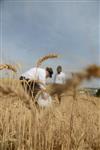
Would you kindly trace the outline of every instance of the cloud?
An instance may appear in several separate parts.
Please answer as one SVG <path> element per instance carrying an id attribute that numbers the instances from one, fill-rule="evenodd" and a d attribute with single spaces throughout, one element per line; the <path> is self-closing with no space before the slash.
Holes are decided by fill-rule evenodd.
<path id="1" fill-rule="evenodd" d="M 42 2 L 38 1 L 34 2 L 28 1 L 23 1 L 19 2 L 15 1 L 10 2 L 6 0 L 5 1 L 2 6 L 2 11 L 3 17 L 2 21 L 3 25 L 3 31 L 2 29 L 3 35 L 2 37 L 3 41 L 3 50 L 4 59 L 9 60 L 16 61 L 20 61 L 24 64 L 28 64 L 29 67 L 32 66 L 40 56 L 52 52 L 57 52 L 62 56 L 58 60 L 54 60 L 46 62 L 47 65 L 52 65 L 56 68 L 56 65 L 61 63 L 65 70 L 76 70 L 80 69 L 88 64 L 95 63 L 99 64 L 99 56 L 100 52 L 99 45 L 99 6 L 98 1 L 85 2 L 81 1 L 77 2 L 53 2 Z"/>

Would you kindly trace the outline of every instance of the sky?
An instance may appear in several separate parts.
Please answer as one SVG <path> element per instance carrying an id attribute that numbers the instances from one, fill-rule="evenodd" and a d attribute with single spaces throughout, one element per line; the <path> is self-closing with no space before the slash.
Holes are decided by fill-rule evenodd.
<path id="1" fill-rule="evenodd" d="M 51 66 L 56 69 L 57 65 L 62 65 L 64 71 L 67 73 L 79 71 L 86 67 L 86 66 L 94 63 L 100 65 L 100 42 L 99 38 L 100 24 L 100 14 L 99 10 L 100 8 L 100 4 L 99 0 L 61 0 L 4 0 L 0 0 L 0 41 L 0 63 L 12 63 L 14 64 L 19 63 L 22 67 L 22 71 L 25 71 L 35 65 L 38 58 L 45 55 L 49 53 L 58 53 L 60 58 L 46 61 L 42 66 L 43 67 L 47 66 Z M 87 84 L 87 86 L 91 86 L 100 87 L 100 80 L 95 80 Z"/>

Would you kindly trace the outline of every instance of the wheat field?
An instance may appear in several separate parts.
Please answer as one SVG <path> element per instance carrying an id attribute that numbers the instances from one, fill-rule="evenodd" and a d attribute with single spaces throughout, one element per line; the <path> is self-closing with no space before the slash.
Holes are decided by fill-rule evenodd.
<path id="1" fill-rule="evenodd" d="M 83 80 L 89 80 L 94 77 L 100 77 L 100 66 L 92 65 L 88 67 L 82 72 L 80 72 L 74 75 L 72 79 L 68 80 L 65 85 L 60 85 L 53 84 L 46 87 L 46 91 L 52 96 L 53 102 L 52 106 L 48 108 L 37 108 L 35 104 L 33 99 L 29 97 L 29 96 L 23 89 L 21 85 L 19 80 L 11 78 L 1 78 L 0 81 L 0 150 L 100 150 L 100 98 L 95 97 L 90 95 L 86 93 L 84 94 L 80 94 L 77 89 L 78 85 L 80 85 Z M 38 67 L 42 62 L 42 61 L 46 60 L 46 56 L 38 61 Z M 61 96 L 61 102 L 60 104 L 57 96 Z M 50 57 L 54 58 L 58 56 L 52 54 Z M 9 69 L 14 71 L 13 66 Z M 47 55 L 47 59 L 49 58 Z M 1 68 L 2 70 L 2 65 Z"/>
<path id="2" fill-rule="evenodd" d="M 72 92 L 65 92 L 62 96 L 62 100 L 60 106 L 55 96 L 53 106 L 47 109 L 42 109 L 38 110 L 33 102 L 23 90 L 18 81 L 13 79 L 1 79 L 0 82 L 0 150 L 99 150 L 100 148 L 100 99 L 98 98 L 87 95 L 86 94 L 82 95 L 76 92 L 75 96 L 73 96 Z"/>

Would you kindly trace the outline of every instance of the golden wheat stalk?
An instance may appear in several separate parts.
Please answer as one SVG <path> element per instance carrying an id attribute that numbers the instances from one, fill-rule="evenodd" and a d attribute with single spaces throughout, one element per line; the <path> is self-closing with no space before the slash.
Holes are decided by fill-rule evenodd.
<path id="1" fill-rule="evenodd" d="M 16 73 L 17 71 L 15 67 L 9 64 L 0 64 L 0 70 L 6 69 L 11 70 Z"/>
<path id="2" fill-rule="evenodd" d="M 47 55 L 46 55 L 42 57 L 37 61 L 36 66 L 39 67 L 42 63 L 48 59 L 57 58 L 58 58 L 58 54 L 49 54 Z"/>

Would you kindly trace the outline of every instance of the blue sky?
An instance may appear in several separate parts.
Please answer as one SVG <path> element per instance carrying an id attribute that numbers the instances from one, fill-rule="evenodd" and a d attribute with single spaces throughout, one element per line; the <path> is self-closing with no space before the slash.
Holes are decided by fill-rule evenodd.
<path id="1" fill-rule="evenodd" d="M 43 67 L 47 65 L 55 67 L 59 64 L 63 66 L 65 72 L 77 71 L 81 69 L 90 64 L 96 63 L 100 65 L 100 56 L 99 25 L 100 24 L 99 19 L 100 15 L 99 8 L 100 5 L 99 0 L 84 0 L 86 1 L 81 0 L 75 1 L 76 0 L 70 1 L 66 0 L 62 1 L 58 0 L 57 1 L 51 0 L 52 1 L 44 0 L 28 0 L 0 0 L 0 13 L 1 11 L 0 25 L 1 33 L 0 31 L 1 45 L 1 49 L 0 58 L 3 63 L 19 63 L 23 66 L 23 71 L 33 66 L 38 58 L 46 54 L 51 53 L 58 53 L 60 56 L 60 58 L 56 60 L 50 60 L 44 63 Z M 98 87 L 100 84 L 100 82 L 95 81 L 90 84 Z"/>

